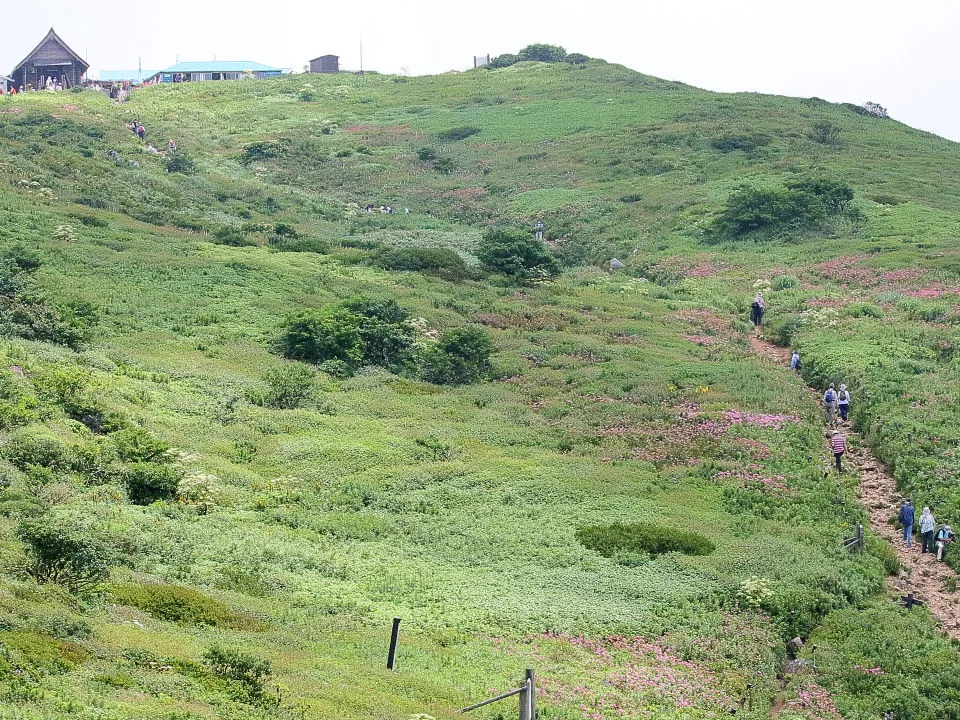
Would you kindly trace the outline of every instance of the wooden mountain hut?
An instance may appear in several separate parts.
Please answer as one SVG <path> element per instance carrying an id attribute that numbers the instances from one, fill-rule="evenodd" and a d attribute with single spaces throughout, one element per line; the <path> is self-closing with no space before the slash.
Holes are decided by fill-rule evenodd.
<path id="1" fill-rule="evenodd" d="M 15 86 L 22 89 L 28 85 L 38 90 L 46 87 L 48 83 L 58 84 L 65 88 L 72 87 L 81 83 L 88 68 L 89 64 L 68 46 L 51 28 L 45 38 L 16 67 L 11 74 Z"/>
<path id="2" fill-rule="evenodd" d="M 335 55 L 325 55 L 311 60 L 309 65 L 311 73 L 339 73 L 339 56 Z"/>

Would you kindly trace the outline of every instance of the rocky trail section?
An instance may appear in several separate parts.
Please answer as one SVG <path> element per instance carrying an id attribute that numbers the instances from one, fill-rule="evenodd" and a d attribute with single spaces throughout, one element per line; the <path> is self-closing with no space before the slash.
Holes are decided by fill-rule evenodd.
<path id="1" fill-rule="evenodd" d="M 895 481 L 852 429 L 845 426 L 844 433 L 848 439 L 849 448 L 845 460 L 847 466 L 857 472 L 859 477 L 858 496 L 868 512 L 870 527 L 892 545 L 901 563 L 900 575 L 888 579 L 889 588 L 898 594 L 913 593 L 916 598 L 925 602 L 928 609 L 951 638 L 960 639 L 960 593 L 948 588 L 956 588 L 957 574 L 944 563 L 936 561 L 934 553 L 922 554 L 918 540 L 909 549 L 904 543 L 901 532 L 893 523 L 903 496 L 898 492 Z M 785 365 L 789 359 L 789 351 L 752 336 L 749 342 L 756 353 L 776 364 Z M 918 499 L 917 515 L 918 519 L 923 503 Z M 960 542 L 949 551 L 960 552 Z"/>

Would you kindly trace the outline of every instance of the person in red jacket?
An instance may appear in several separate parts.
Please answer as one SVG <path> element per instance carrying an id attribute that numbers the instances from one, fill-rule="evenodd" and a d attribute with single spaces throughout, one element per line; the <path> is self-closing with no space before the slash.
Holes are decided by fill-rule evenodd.
<path id="1" fill-rule="evenodd" d="M 830 439 L 830 446 L 835 459 L 836 468 L 838 472 L 843 472 L 842 467 L 842 458 L 846 450 L 846 441 L 844 436 L 837 430 L 833 430 Z"/>

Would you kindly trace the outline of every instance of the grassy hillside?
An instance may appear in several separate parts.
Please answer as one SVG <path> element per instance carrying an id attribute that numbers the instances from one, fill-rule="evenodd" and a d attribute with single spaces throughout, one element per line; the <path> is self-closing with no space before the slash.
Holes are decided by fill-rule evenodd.
<path id="1" fill-rule="evenodd" d="M 844 552 L 840 541 L 864 515 L 855 498 L 856 477 L 828 473 L 818 408 L 801 378 L 757 359 L 748 342 L 747 305 L 756 287 L 769 288 L 769 337 L 801 347 L 810 383 L 840 378 L 855 388 L 854 417 L 908 490 L 947 520 L 960 518 L 950 472 L 959 438 L 951 436 L 960 206 L 959 145 L 825 101 L 710 93 L 597 62 L 582 66 L 531 64 L 438 77 L 318 76 L 146 88 L 121 107 L 92 92 L 0 97 L 0 208 L 6 339 L 0 349 L 0 418 L 4 440 L 0 502 L 0 717 L 163 718 L 453 718 L 458 708 L 512 686 L 528 666 L 542 678 L 541 716 L 557 718 L 762 718 L 958 717 L 960 657 L 923 611 L 901 611 L 883 587 L 897 559 L 872 535 L 863 554 Z M 482 326 L 497 348 L 488 380 L 455 388 L 369 366 L 346 378 L 317 369 L 301 407 L 269 407 L 276 371 L 299 365 L 270 352 L 285 316 L 359 295 L 395 300 L 416 318 L 418 347 L 450 328 Z M 721 235 L 714 220 L 742 186 L 771 192 L 801 178 L 842 181 L 854 191 L 849 212 L 812 223 Z M 479 269 L 475 252 L 486 228 L 537 219 L 566 270 L 551 282 L 522 287 Z M 46 527 L 101 559 L 110 574 L 93 589 L 39 581 L 29 548 Z M 583 527 L 643 523 L 697 534 L 706 554 L 583 545 Z M 378 268 L 377 258 L 390 247 L 450 247 L 468 263 L 455 278 Z M 175 139 L 186 174 L 150 152 L 123 125 L 139 118 L 158 149 Z M 806 671 L 781 677 L 787 640 L 807 637 Z M 167 499 L 137 504 L 137 488 L 172 476 L 178 487 Z M 384 670 L 391 617 L 403 617 L 398 670 Z M 476 711 L 484 718 L 510 717 L 513 706 Z M 599 267 L 615 255 L 627 266 L 613 275 Z"/>

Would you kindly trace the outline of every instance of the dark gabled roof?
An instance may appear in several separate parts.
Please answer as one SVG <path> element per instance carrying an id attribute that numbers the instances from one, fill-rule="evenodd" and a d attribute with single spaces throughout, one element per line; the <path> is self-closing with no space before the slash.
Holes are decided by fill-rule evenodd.
<path id="1" fill-rule="evenodd" d="M 309 62 L 316 62 L 314 61 L 330 58 L 334 58 L 339 59 L 339 56 L 335 55 L 324 55 L 310 60 Z"/>
<path id="2" fill-rule="evenodd" d="M 41 41 L 13 70 L 14 73 L 26 64 L 32 56 L 34 56 L 47 41 L 52 38 L 58 43 L 70 54 L 71 54 L 78 63 L 82 65 L 85 71 L 89 68 L 89 64 L 66 44 L 55 32 L 52 26 L 48 33 Z"/>

